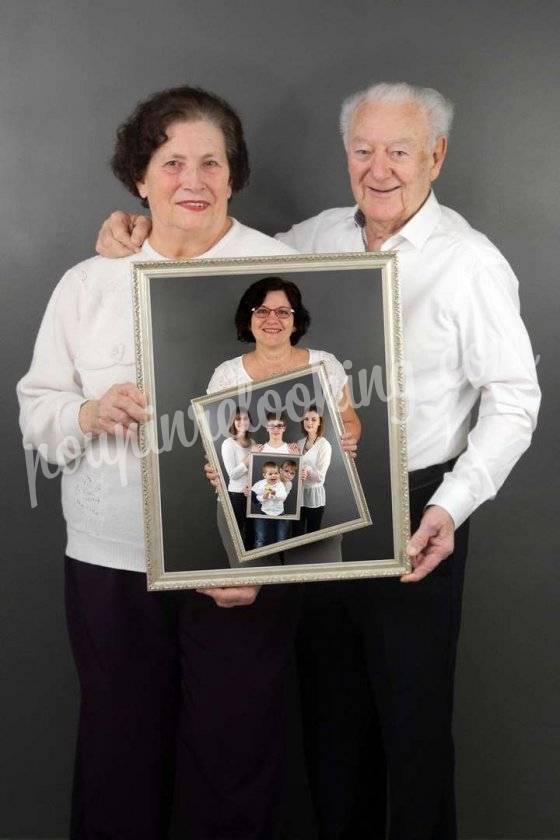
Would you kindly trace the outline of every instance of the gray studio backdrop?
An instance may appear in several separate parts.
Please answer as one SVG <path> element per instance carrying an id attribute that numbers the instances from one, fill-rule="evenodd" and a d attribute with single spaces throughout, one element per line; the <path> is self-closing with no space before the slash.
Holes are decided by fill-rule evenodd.
<path id="1" fill-rule="evenodd" d="M 32 508 L 19 432 L 14 386 L 29 364 L 33 340 L 51 290 L 65 269 L 91 253 L 99 223 L 113 207 L 136 208 L 107 170 L 114 130 L 140 97 L 165 86 L 191 82 L 214 90 L 234 102 L 244 118 L 253 164 L 251 187 L 231 204 L 234 215 L 270 234 L 325 208 L 351 203 L 337 123 L 342 96 L 378 78 L 404 78 L 443 89 L 457 104 L 457 116 L 448 158 L 436 190 L 440 200 L 461 212 L 502 248 L 519 276 L 522 306 L 538 360 L 545 404 L 534 443 L 499 496 L 474 516 L 458 669 L 456 729 L 461 837 L 560 838 L 558 790 L 558 410 L 557 343 L 559 210 L 558 111 L 560 4 L 555 0 L 360 0 L 235 2 L 168 0 L 0 0 L 0 227 L 2 267 L 3 502 L 0 729 L 0 838 L 66 837 L 78 688 L 65 635 L 62 569 L 64 538 L 56 480 L 37 477 L 38 506 Z M 282 833 L 293 840 L 313 838 L 296 735 Z"/>

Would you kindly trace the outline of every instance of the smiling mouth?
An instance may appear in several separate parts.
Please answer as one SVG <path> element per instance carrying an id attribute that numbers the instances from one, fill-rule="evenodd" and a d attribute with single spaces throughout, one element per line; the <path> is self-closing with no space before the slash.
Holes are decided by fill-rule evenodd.
<path id="1" fill-rule="evenodd" d="M 381 189 L 373 187 L 368 187 L 369 191 L 377 195 L 389 195 L 393 193 L 400 188 L 396 186 L 388 189 Z"/>
<path id="2" fill-rule="evenodd" d="M 204 210 L 209 206 L 209 202 L 203 201 L 186 200 L 184 201 L 178 202 L 180 206 L 184 208 L 189 210 L 200 211 Z"/>

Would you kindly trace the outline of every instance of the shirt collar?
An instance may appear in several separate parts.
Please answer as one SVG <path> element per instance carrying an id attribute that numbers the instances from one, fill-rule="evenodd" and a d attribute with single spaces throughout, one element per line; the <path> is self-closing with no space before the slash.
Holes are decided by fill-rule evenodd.
<path id="1" fill-rule="evenodd" d="M 433 191 L 431 191 L 426 201 L 413 217 L 396 233 L 387 239 L 383 244 L 383 250 L 391 249 L 403 241 L 407 241 L 414 247 L 420 250 L 433 232 L 441 217 L 441 207 Z M 355 225 L 364 233 L 365 217 L 362 211 L 357 206 L 353 215 Z"/>

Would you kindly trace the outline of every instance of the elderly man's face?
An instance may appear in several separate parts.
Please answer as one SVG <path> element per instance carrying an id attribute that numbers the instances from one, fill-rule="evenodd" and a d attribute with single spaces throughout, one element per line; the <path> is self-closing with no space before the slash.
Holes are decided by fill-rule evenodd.
<path id="1" fill-rule="evenodd" d="M 400 103 L 379 102 L 361 104 L 350 127 L 347 145 L 348 165 L 352 189 L 357 203 L 366 218 L 366 230 L 379 231 L 389 235 L 402 227 L 420 208 L 429 194 L 432 182 L 439 174 L 446 151 L 446 138 L 439 138 L 434 149 L 428 150 L 429 125 L 426 116 L 414 102 Z"/>

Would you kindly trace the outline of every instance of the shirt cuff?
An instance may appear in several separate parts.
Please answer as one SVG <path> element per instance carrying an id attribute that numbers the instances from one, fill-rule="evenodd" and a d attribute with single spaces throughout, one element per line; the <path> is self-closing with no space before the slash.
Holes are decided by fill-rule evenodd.
<path id="1" fill-rule="evenodd" d="M 74 451 L 74 457 L 78 456 L 84 449 L 88 438 L 82 430 L 79 424 L 78 419 L 80 408 L 86 401 L 80 396 L 75 399 L 68 402 L 60 410 L 59 421 L 66 451 L 66 456 L 63 460 L 67 461 L 70 454 Z"/>
<path id="2" fill-rule="evenodd" d="M 455 480 L 450 482 L 446 476 L 441 484 L 428 502 L 426 506 L 437 505 L 445 509 L 452 518 L 456 529 L 462 525 L 475 509 L 477 505 L 473 501 L 472 495 L 467 487 Z"/>

